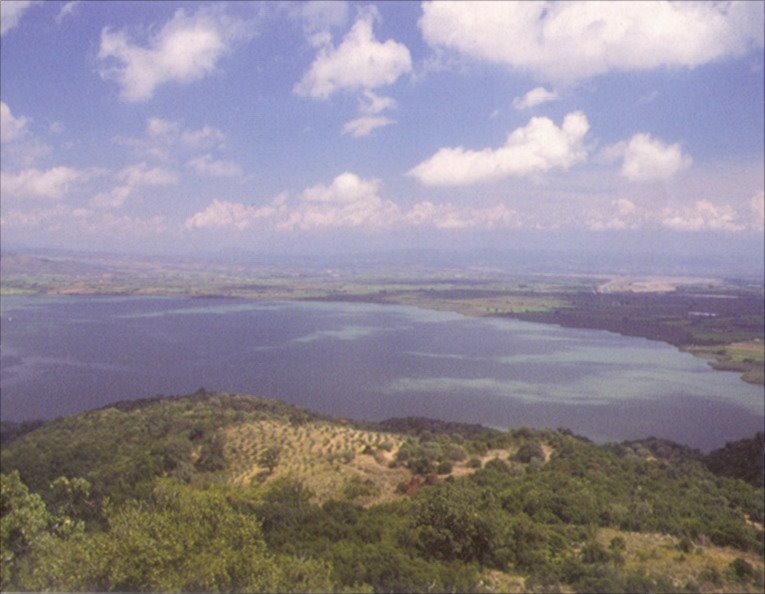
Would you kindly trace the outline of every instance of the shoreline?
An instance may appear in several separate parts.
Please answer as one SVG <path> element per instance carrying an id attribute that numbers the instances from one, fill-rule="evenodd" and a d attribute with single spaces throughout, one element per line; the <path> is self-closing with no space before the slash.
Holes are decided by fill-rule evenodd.
<path id="1" fill-rule="evenodd" d="M 649 331 L 631 332 L 604 322 L 590 324 L 562 319 L 545 319 L 547 311 L 535 311 L 477 312 L 475 305 L 470 306 L 457 300 L 428 301 L 427 296 L 415 295 L 413 300 L 395 298 L 397 293 L 349 294 L 332 293 L 312 295 L 239 293 L 235 290 L 227 293 L 206 291 L 197 293 L 188 290 L 176 292 L 149 289 L 128 291 L 63 290 L 22 293 L 0 293 L 6 297 L 69 297 L 107 296 L 116 297 L 183 297 L 202 300 L 213 299 L 243 299 L 257 301 L 271 300 L 364 303 L 379 305 L 406 305 L 432 311 L 447 311 L 470 317 L 507 318 L 568 328 L 603 330 L 622 336 L 637 337 L 671 345 L 681 352 L 685 352 L 704 360 L 715 370 L 739 373 L 740 380 L 753 385 L 765 385 L 763 367 L 756 360 L 748 362 L 736 361 L 729 355 L 728 350 L 744 343 L 740 341 L 719 342 L 712 344 L 687 343 L 667 339 Z M 765 344 L 755 341 L 747 343 L 763 345 L 760 350 L 765 350 Z M 534 297 L 545 297 L 541 294 Z"/>

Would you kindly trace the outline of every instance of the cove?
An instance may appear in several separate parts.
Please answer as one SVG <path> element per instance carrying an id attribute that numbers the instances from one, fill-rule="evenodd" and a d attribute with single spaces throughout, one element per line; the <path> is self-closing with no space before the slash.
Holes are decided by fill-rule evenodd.
<path id="1" fill-rule="evenodd" d="M 743 382 L 736 373 L 713 370 L 702 360 L 666 344 L 594 330 L 581 330 L 495 318 L 476 318 L 410 307 L 354 303 L 278 302 L 219 299 L 128 297 L 4 297 L 0 306 L 0 410 L 4 420 L 50 418 L 106 405 L 119 400 L 193 392 L 199 388 L 255 394 L 296 404 L 328 415 L 371 420 L 415 415 L 498 427 L 564 427 L 600 442 L 657 436 L 707 450 L 760 431 L 765 418 L 763 388 Z"/>

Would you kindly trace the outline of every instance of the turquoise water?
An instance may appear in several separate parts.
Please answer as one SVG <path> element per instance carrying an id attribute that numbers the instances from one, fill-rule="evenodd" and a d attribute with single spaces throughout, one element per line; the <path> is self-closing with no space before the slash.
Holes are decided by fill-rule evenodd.
<path id="1" fill-rule="evenodd" d="M 617 440 L 656 436 L 707 449 L 753 433 L 764 425 L 763 387 L 744 383 L 736 374 L 712 370 L 704 361 L 662 343 L 597 331 L 561 328 L 512 320 L 469 318 L 454 313 L 368 304 L 245 301 L 233 299 L 71 297 L 61 298 L 5 298 L 1 305 L 0 401 L 3 419 L 52 418 L 121 400 L 159 394 L 183 394 L 199 389 L 236 391 L 280 399 L 328 414 L 376 420 L 394 416 L 420 415 L 505 428 L 509 426 L 564 427 L 597 440 Z"/>

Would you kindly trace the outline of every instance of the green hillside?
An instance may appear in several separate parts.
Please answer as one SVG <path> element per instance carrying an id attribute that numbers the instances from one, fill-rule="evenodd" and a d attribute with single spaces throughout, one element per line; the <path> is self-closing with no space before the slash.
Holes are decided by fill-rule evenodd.
<path id="1" fill-rule="evenodd" d="M 376 424 L 333 419 L 263 398 L 200 391 L 190 396 L 126 402 L 36 426 L 3 425 L 0 519 L 2 590 L 99 591 L 388 591 L 761 592 L 763 588 L 763 490 L 746 470 L 762 463 L 742 460 L 758 449 L 750 442 L 707 456 L 660 439 L 599 446 L 565 431 L 514 429 L 503 432 L 477 426 L 420 419 L 398 419 Z"/>

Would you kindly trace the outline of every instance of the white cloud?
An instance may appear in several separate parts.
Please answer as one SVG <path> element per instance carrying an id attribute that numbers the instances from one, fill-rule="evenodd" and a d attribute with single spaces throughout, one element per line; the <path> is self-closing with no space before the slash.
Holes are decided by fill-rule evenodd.
<path id="1" fill-rule="evenodd" d="M 15 209 L 5 212 L 0 219 L 0 223 L 3 227 L 26 228 L 43 228 L 47 231 L 57 233 L 67 232 L 81 236 L 120 237 L 133 241 L 138 237 L 155 236 L 167 232 L 168 228 L 164 217 L 159 215 L 147 218 L 122 216 L 111 213 L 99 213 L 90 209 L 69 207 L 64 204 L 58 204 L 50 208 L 36 208 L 23 211 Z"/>
<path id="2" fill-rule="evenodd" d="M 107 191 L 96 194 L 89 202 L 90 206 L 98 208 L 106 208 L 111 209 L 121 207 L 131 195 L 133 191 L 133 187 L 128 185 L 118 185 Z"/>
<path id="3" fill-rule="evenodd" d="M 197 130 L 183 130 L 179 138 L 183 144 L 191 148 L 203 149 L 209 147 L 216 147 L 220 148 L 224 145 L 225 135 L 219 129 L 207 125 L 202 128 Z"/>
<path id="4" fill-rule="evenodd" d="M 4 35 L 10 30 L 16 27 L 24 13 L 33 5 L 39 3 L 39 0 L 14 0 L 12 1 L 4 1 L 0 2 L 0 35 Z"/>
<path id="5" fill-rule="evenodd" d="M 242 168 L 236 163 L 231 161 L 215 160 L 210 153 L 193 158 L 186 163 L 186 166 L 201 175 L 216 177 L 238 177 L 242 175 Z"/>
<path id="6" fill-rule="evenodd" d="M 188 230 L 209 228 L 216 229 L 224 229 L 231 228 L 243 230 L 251 226 L 254 220 L 271 217 L 275 211 L 274 206 L 255 207 L 227 201 L 214 200 L 206 209 L 191 216 L 184 222 L 184 227 Z"/>
<path id="7" fill-rule="evenodd" d="M 439 229 L 461 229 L 476 228 L 491 229 L 503 227 L 514 227 L 518 225 L 516 212 L 502 204 L 486 208 L 468 208 L 455 205 L 451 203 L 441 204 L 435 204 L 429 200 L 416 203 L 409 211 L 402 214 L 401 219 L 406 225 L 432 227 Z"/>
<path id="8" fill-rule="evenodd" d="M 344 172 L 333 179 L 329 185 L 317 184 L 306 189 L 293 201 L 284 193 L 267 205 L 259 207 L 224 201 L 216 200 L 205 209 L 188 218 L 183 226 L 188 230 L 207 228 L 247 230 L 258 219 L 265 221 L 277 230 L 289 232 L 341 228 L 357 228 L 371 230 L 398 227 L 426 227 L 440 229 L 497 228 L 518 226 L 517 213 L 502 204 L 481 208 L 466 208 L 450 203 L 437 204 L 430 201 L 417 202 L 407 210 L 380 196 L 381 182 L 376 179 L 365 179 L 351 172 Z"/>
<path id="9" fill-rule="evenodd" d="M 40 141 L 33 137 L 29 138 L 25 134 L 11 143 L 3 143 L 2 150 L 2 162 L 7 170 L 27 169 L 35 166 L 36 163 L 53 152 L 53 147 L 46 143 Z"/>
<path id="10" fill-rule="evenodd" d="M 360 113 L 368 115 L 375 115 L 389 109 L 393 109 L 398 105 L 394 98 L 383 96 L 379 96 L 370 90 L 365 90 L 359 100 L 359 109 Z"/>
<path id="11" fill-rule="evenodd" d="M 163 186 L 178 184 L 178 177 L 176 173 L 159 167 L 150 167 L 145 163 L 141 163 L 124 168 L 116 175 L 117 179 L 132 187 L 147 186 Z"/>
<path id="12" fill-rule="evenodd" d="M 693 208 L 687 208 L 674 212 L 667 210 L 662 213 L 661 225 L 671 229 L 682 231 L 702 231 L 706 230 L 717 231 L 742 231 L 746 226 L 739 222 L 737 212 L 729 205 L 717 205 L 707 200 L 700 200 L 695 202 Z"/>
<path id="13" fill-rule="evenodd" d="M 342 203 L 350 203 L 376 196 L 381 184 L 380 180 L 374 179 L 366 180 L 351 172 L 344 172 L 336 177 L 329 186 L 318 184 L 303 190 L 302 199 L 309 202 Z"/>
<path id="14" fill-rule="evenodd" d="M 158 159 L 164 161 L 172 161 L 173 153 L 179 151 L 188 153 L 197 150 L 219 149 L 225 146 L 226 135 L 220 130 L 212 126 L 206 125 L 199 129 L 192 129 L 184 128 L 177 122 L 157 117 L 152 117 L 147 119 L 145 134 L 143 138 L 123 137 L 116 137 L 115 142 L 132 147 L 141 157 Z"/>
<path id="15" fill-rule="evenodd" d="M 765 215 L 765 193 L 761 193 L 753 197 L 750 202 L 738 204 L 745 209 L 739 211 L 730 204 L 723 204 L 706 199 L 695 200 L 691 205 L 684 205 L 658 208 L 649 200 L 638 204 L 627 198 L 620 198 L 610 203 L 610 208 L 596 209 L 585 215 L 586 227 L 593 231 L 633 229 L 658 226 L 680 232 L 720 231 L 725 232 L 738 232 L 748 230 L 763 230 Z M 742 214 L 748 207 L 757 214 L 753 220 Z"/>
<path id="16" fill-rule="evenodd" d="M 556 92 L 547 90 L 543 87 L 536 87 L 528 92 L 522 97 L 516 97 L 513 101 L 513 105 L 517 110 L 531 108 L 550 101 L 556 100 L 559 98 Z"/>
<path id="17" fill-rule="evenodd" d="M 362 178 L 351 172 L 344 172 L 336 177 L 329 186 L 318 184 L 304 190 L 301 195 L 301 203 L 296 206 L 282 206 L 276 228 L 282 230 L 304 230 L 335 227 L 354 227 L 377 228 L 385 227 L 392 221 L 398 218 L 399 212 L 398 206 L 392 202 L 383 199 L 379 196 L 380 180 Z"/>
<path id="18" fill-rule="evenodd" d="M 377 95 L 373 91 L 366 89 L 359 99 L 359 107 L 360 117 L 352 120 L 345 123 L 341 131 L 344 135 L 349 134 L 355 138 L 365 137 L 371 134 L 375 129 L 387 126 L 395 123 L 395 120 L 378 114 L 389 109 L 393 109 L 397 106 L 397 102 L 391 97 Z"/>
<path id="19" fill-rule="evenodd" d="M 71 0 L 65 3 L 55 18 L 56 23 L 60 25 L 63 22 L 64 18 L 72 14 L 77 7 L 82 3 L 81 0 Z"/>
<path id="20" fill-rule="evenodd" d="M 587 117 L 581 112 L 573 112 L 566 115 L 560 128 L 550 118 L 540 117 L 532 118 L 526 126 L 518 129 L 509 134 L 505 145 L 497 149 L 488 148 L 479 151 L 467 150 L 462 147 L 442 148 L 431 157 L 410 170 L 407 174 L 430 186 L 450 186 L 467 185 L 515 176 L 524 176 L 547 171 L 554 168 L 566 169 L 586 159 L 587 153 L 583 141 L 589 129 Z"/>
<path id="21" fill-rule="evenodd" d="M 338 0 L 315 0 L 311 1 L 299 3 L 293 14 L 302 20 L 305 34 L 310 38 L 334 28 L 343 27 L 347 23 L 349 10 L 347 2 Z"/>
<path id="22" fill-rule="evenodd" d="M 189 17 L 183 9 L 177 10 L 171 20 L 150 37 L 146 47 L 134 43 L 130 40 L 126 31 L 115 31 L 109 28 L 102 29 L 98 58 L 118 64 L 103 67 L 100 72 L 104 79 L 116 81 L 121 88 L 121 98 L 130 102 L 141 102 L 151 99 L 157 87 L 168 82 L 187 83 L 201 79 L 215 71 L 218 61 L 231 47 L 234 41 L 246 35 L 244 24 L 239 20 L 226 16 L 221 10 L 202 8 Z"/>
<path id="23" fill-rule="evenodd" d="M 166 233 L 168 228 L 165 216 L 157 215 L 145 218 L 139 217 L 132 217 L 125 215 L 116 215 L 108 211 L 95 217 L 83 217 L 83 221 L 79 226 L 82 231 L 102 235 L 114 236 L 133 240 L 137 237 L 155 236 Z"/>
<path id="24" fill-rule="evenodd" d="M 90 205 L 99 208 L 120 208 L 137 188 L 149 186 L 166 186 L 178 184 L 179 178 L 175 172 L 159 167 L 150 167 L 144 162 L 121 169 L 114 177 L 121 183 L 110 190 L 95 195 L 90 201 Z"/>
<path id="25" fill-rule="evenodd" d="M 624 159 L 621 169 L 621 175 L 633 182 L 646 182 L 663 180 L 671 177 L 681 170 L 690 166 L 692 162 L 691 157 L 683 153 L 679 144 L 667 145 L 659 139 L 654 139 L 649 134 L 640 133 L 633 136 L 624 148 Z"/>
<path id="26" fill-rule="evenodd" d="M 349 134 L 355 138 L 364 137 L 368 136 L 373 130 L 390 125 L 395 123 L 395 120 L 384 116 L 363 116 L 345 123 L 342 129 L 342 134 Z"/>
<path id="27" fill-rule="evenodd" d="M 8 142 L 16 139 L 20 137 L 24 134 L 28 120 L 25 116 L 14 117 L 10 109 L 6 103 L 0 101 L 0 142 Z"/>
<path id="28" fill-rule="evenodd" d="M 590 213 L 589 217 L 586 223 L 588 229 L 596 231 L 633 229 L 637 228 L 647 220 L 647 212 L 643 209 L 637 206 L 632 200 L 624 197 L 611 201 L 611 208 L 604 212 Z"/>
<path id="29" fill-rule="evenodd" d="M 652 90 L 652 91 L 639 97 L 636 102 L 636 105 L 645 105 L 653 102 L 660 96 L 660 92 L 657 90 Z"/>
<path id="30" fill-rule="evenodd" d="M 743 54 L 754 47 L 763 46 L 763 3 L 759 2 L 585 2 L 471 2 L 425 2 L 419 26 L 427 43 L 436 48 L 450 48 L 473 58 L 500 64 L 529 73 L 541 80 L 571 82 L 613 71 L 635 71 L 666 67 L 692 68 L 714 61 Z"/>
<path id="31" fill-rule="evenodd" d="M 635 212 L 637 208 L 634 202 L 626 198 L 619 198 L 614 202 L 620 215 L 629 215 Z"/>
<path id="32" fill-rule="evenodd" d="M 61 203 L 49 208 L 35 208 L 27 210 L 11 209 L 4 212 L 0 217 L 0 223 L 4 227 L 29 228 L 37 227 L 47 221 L 67 215 L 68 210 L 66 206 Z"/>
<path id="33" fill-rule="evenodd" d="M 752 228 L 756 230 L 762 230 L 765 226 L 765 191 L 761 190 L 751 198 L 750 207 L 753 214 Z"/>
<path id="34" fill-rule="evenodd" d="M 64 166 L 59 166 L 44 171 L 32 168 L 23 170 L 16 174 L 0 173 L 0 186 L 5 194 L 15 196 L 23 196 L 56 199 L 61 198 L 67 194 L 73 185 L 83 182 L 101 173 L 100 170 L 93 169 L 85 170 L 80 170 Z"/>
<path id="35" fill-rule="evenodd" d="M 151 117 L 147 119 L 146 128 L 146 135 L 152 138 L 171 138 L 176 139 L 179 135 L 180 128 L 179 123 L 157 117 Z"/>
<path id="36" fill-rule="evenodd" d="M 377 16 L 376 10 L 372 8 L 363 11 L 359 18 L 343 39 L 340 45 L 335 48 L 327 38 L 310 67 L 301 80 L 294 87 L 293 92 L 298 95 L 326 99 L 336 91 L 344 89 L 372 89 L 392 84 L 402 75 L 411 71 L 412 67 L 410 52 L 406 46 L 391 39 L 381 43 L 374 37 L 373 24 Z"/>

